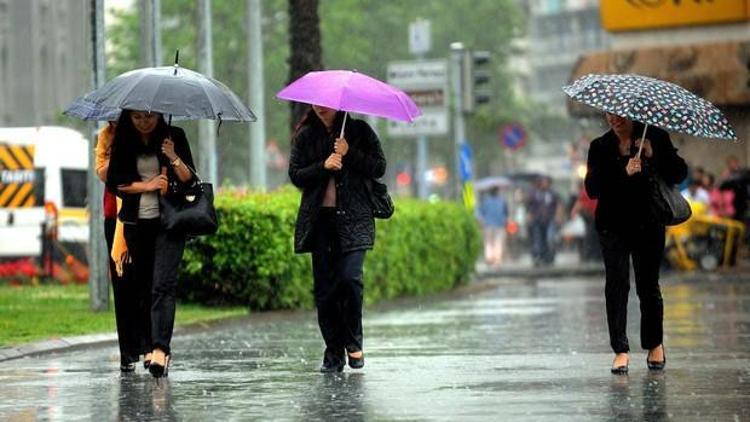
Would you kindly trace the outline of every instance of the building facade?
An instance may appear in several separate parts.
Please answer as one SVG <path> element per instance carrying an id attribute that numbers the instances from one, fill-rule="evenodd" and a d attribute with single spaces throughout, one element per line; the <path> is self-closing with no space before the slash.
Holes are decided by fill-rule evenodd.
<path id="1" fill-rule="evenodd" d="M 0 0 L 0 127 L 54 125 L 60 121 L 60 114 L 73 99 L 90 89 L 92 85 L 90 37 L 90 2 L 85 0 Z"/>

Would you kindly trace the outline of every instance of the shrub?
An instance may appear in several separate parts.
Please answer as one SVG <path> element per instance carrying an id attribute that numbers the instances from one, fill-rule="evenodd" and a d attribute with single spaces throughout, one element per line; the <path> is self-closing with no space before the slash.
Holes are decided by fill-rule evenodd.
<path id="1" fill-rule="evenodd" d="M 257 193 L 223 192 L 217 196 L 215 203 L 220 221 L 220 228 L 216 235 L 198 238 L 188 243 L 181 271 L 181 295 L 192 302 L 246 304 L 253 310 L 308 308 L 313 307 L 311 259 L 309 254 L 297 255 L 293 254 L 293 231 L 300 195 L 294 188 L 286 187 L 271 193 Z M 480 249 L 479 230 L 471 214 L 459 205 L 447 202 L 432 204 L 414 200 L 402 200 L 396 202 L 396 214 L 389 220 L 377 220 L 376 247 L 368 253 L 365 266 L 365 295 L 368 302 L 404 295 L 416 295 L 449 289 L 467 280 L 472 271 Z"/>

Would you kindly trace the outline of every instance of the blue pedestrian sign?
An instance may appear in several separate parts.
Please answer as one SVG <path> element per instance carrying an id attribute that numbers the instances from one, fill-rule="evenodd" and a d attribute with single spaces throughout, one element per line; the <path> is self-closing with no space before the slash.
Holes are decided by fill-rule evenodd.
<path id="1" fill-rule="evenodd" d="M 498 132 L 500 142 L 504 147 L 513 151 L 517 150 L 524 146 L 527 138 L 526 130 L 519 123 L 512 123 L 501 127 Z"/>
<path id="2" fill-rule="evenodd" d="M 463 142 L 460 147 L 459 165 L 459 169 L 460 175 L 462 182 L 465 182 L 471 180 L 473 176 L 473 155 L 471 147 L 467 142 Z"/>

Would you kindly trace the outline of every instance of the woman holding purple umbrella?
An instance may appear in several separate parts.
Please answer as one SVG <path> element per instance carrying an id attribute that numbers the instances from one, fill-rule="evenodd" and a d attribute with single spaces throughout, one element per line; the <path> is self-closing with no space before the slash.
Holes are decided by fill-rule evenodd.
<path id="1" fill-rule="evenodd" d="M 351 368 L 362 368 L 364 364 L 362 318 L 363 294 L 363 267 L 366 251 L 374 247 L 375 227 L 366 181 L 384 176 L 386 161 L 378 137 L 366 122 L 359 120 L 345 120 L 345 113 L 314 104 L 298 125 L 293 136 L 288 173 L 293 184 L 303 191 L 295 228 L 295 253 L 312 253 L 315 304 L 317 308 L 319 327 L 326 346 L 320 371 L 324 373 L 341 372 L 347 360 Z"/>
<path id="2" fill-rule="evenodd" d="M 605 295 L 610 344 L 615 354 L 611 372 L 615 374 L 627 374 L 629 362 L 629 346 L 626 330 L 628 296 L 630 287 L 629 270 L 632 257 L 637 295 L 640 301 L 641 319 L 641 347 L 649 352 L 646 357 L 648 369 L 659 370 L 665 368 L 666 358 L 663 343 L 663 303 L 659 285 L 659 271 L 665 244 L 665 227 L 649 214 L 650 189 L 648 177 L 655 173 L 661 176 L 667 184 L 674 185 L 686 178 L 687 167 L 683 159 L 677 155 L 667 132 L 652 126 L 646 131 L 640 158 L 638 153 L 644 128 L 643 124 L 607 112 L 606 118 L 611 130 L 591 142 L 588 157 L 588 169 L 585 181 L 586 191 L 591 198 L 598 199 L 595 219 L 606 270 Z"/>

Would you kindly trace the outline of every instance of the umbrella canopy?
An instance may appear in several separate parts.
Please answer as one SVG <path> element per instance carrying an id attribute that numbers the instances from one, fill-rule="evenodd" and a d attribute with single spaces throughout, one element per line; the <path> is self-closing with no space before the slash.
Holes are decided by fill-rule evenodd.
<path id="1" fill-rule="evenodd" d="M 309 72 L 277 93 L 276 98 L 323 106 L 333 109 L 370 115 L 400 121 L 412 122 L 421 115 L 421 111 L 407 94 L 400 90 L 379 80 L 358 72 L 343 70 L 331 70 Z"/>
<path id="2" fill-rule="evenodd" d="M 256 117 L 229 88 L 220 82 L 188 69 L 175 65 L 171 66 L 137 69 L 122 74 L 81 98 L 73 102 L 64 113 L 90 120 L 98 120 L 112 110 L 128 109 L 155 112 L 171 115 L 179 120 L 211 119 L 225 121 L 255 121 Z"/>
<path id="3" fill-rule="evenodd" d="M 603 111 L 667 130 L 699 137 L 737 140 L 736 134 L 719 109 L 711 103 L 676 84 L 636 74 L 609 75 L 603 74 L 589 74 L 578 79 L 570 85 L 563 87 L 563 91 L 573 99 Z"/>
<path id="4" fill-rule="evenodd" d="M 99 106 L 94 103 L 87 101 L 82 97 L 79 97 L 70 104 L 63 114 L 84 120 L 103 121 L 114 121 L 118 120 L 122 110 L 118 108 L 112 108 L 103 106 Z"/>
<path id="5" fill-rule="evenodd" d="M 512 185 L 511 180 L 506 177 L 500 176 L 493 177 L 489 177 L 477 180 L 474 184 L 474 188 L 478 191 L 487 190 L 497 187 L 498 188 L 506 188 Z"/>

